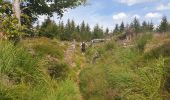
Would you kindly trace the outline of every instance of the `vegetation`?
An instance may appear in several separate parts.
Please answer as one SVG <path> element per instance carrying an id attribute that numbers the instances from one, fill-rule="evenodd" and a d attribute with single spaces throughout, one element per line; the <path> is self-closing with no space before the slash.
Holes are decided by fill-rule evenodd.
<path id="1" fill-rule="evenodd" d="M 55 11 L 61 18 L 65 10 L 69 8 L 74 8 L 85 3 L 86 0 L 17 0 L 13 0 L 10 2 L 7 0 L 0 0 L 0 78 L 0 99 L 3 100 L 84 100 L 153 100 L 168 100 L 170 97 L 170 44 L 170 24 L 165 15 L 159 25 L 155 30 L 152 21 L 148 22 L 144 21 L 141 23 L 136 17 L 131 23 L 127 25 L 123 22 L 119 25 L 117 23 L 113 32 L 108 28 L 104 29 L 97 23 L 92 30 L 89 24 L 83 21 L 80 25 L 77 25 L 74 20 L 68 19 L 67 23 L 59 22 L 58 24 L 54 21 L 50 19 Z M 37 20 L 39 15 L 47 15 L 48 17 L 42 24 L 35 27 L 32 26 Z M 85 40 L 88 44 L 85 53 L 80 52 L 81 50 L 80 43 Z M 94 39 L 98 40 L 97 42 L 93 40 Z M 91 41 L 92 39 L 93 43 L 87 41 Z"/>
<path id="2" fill-rule="evenodd" d="M 80 77 L 80 86 L 84 99 L 95 100 L 101 99 L 105 100 L 109 99 L 138 100 L 140 99 L 143 100 L 147 99 L 152 100 L 152 99 L 156 100 L 169 98 L 169 96 L 167 90 L 169 86 L 167 81 L 169 74 L 167 74 L 169 63 L 167 63 L 169 58 L 168 54 L 169 50 L 169 46 L 166 45 L 170 43 L 168 43 L 161 46 L 162 47 L 155 48 L 145 53 L 141 53 L 139 50 L 147 49 L 146 48 L 146 44 L 149 44 L 156 38 L 158 39 L 159 37 L 154 37 L 154 39 L 147 37 L 151 37 L 151 35 L 147 34 L 142 36 L 141 35 L 142 39 L 143 40 L 139 39 L 138 42 L 134 42 L 134 47 L 127 48 L 123 48 L 119 45 L 118 45 L 113 42 L 109 42 L 100 46 L 93 48 L 90 49 L 87 53 L 87 57 L 93 57 L 90 52 L 94 52 L 98 51 L 98 53 L 101 49 L 104 50 L 101 54 L 101 56 L 98 60 L 97 59 L 95 64 L 87 64 L 85 69 L 81 72 Z M 151 40 L 149 41 L 146 40 Z"/>
<path id="3" fill-rule="evenodd" d="M 64 22 L 60 22 L 58 26 L 54 21 L 50 20 L 50 18 L 48 18 L 48 20 L 47 18 L 40 27 L 39 36 L 44 36 L 50 38 L 58 38 L 56 39 L 71 41 L 71 40 L 82 41 L 90 41 L 91 39 L 100 38 L 104 38 L 107 34 L 108 36 L 109 30 L 104 31 L 101 27 L 97 24 L 91 32 L 89 24 L 86 24 L 84 21 L 80 24 L 82 25 L 76 25 L 74 21 L 69 19 L 68 20 L 65 26 L 63 23 Z"/>

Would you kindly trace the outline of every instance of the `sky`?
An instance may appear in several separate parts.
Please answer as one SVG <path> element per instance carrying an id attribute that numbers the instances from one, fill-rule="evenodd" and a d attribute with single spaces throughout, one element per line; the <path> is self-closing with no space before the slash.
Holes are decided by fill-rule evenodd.
<path id="1" fill-rule="evenodd" d="M 135 17 L 139 19 L 140 21 L 141 22 L 145 20 L 148 21 L 152 21 L 156 27 L 160 23 L 162 16 L 167 16 L 168 19 L 170 19 L 170 0 L 88 0 L 86 5 L 81 6 L 77 7 L 74 9 L 68 9 L 68 11 L 64 13 L 64 16 L 60 19 L 59 20 L 57 14 L 53 14 L 55 15 L 51 18 L 56 21 L 56 24 L 59 21 L 63 21 L 65 24 L 67 21 L 67 19 L 72 19 L 77 23 L 75 24 L 79 24 L 83 21 L 84 21 L 89 24 L 91 28 L 98 24 L 102 27 L 104 28 L 108 27 L 110 30 L 114 29 L 115 25 L 115 24 L 119 24 L 123 21 L 126 24 L 131 22 L 134 18 Z M 45 17 L 46 16 L 41 16 L 40 19 L 41 22 Z"/>

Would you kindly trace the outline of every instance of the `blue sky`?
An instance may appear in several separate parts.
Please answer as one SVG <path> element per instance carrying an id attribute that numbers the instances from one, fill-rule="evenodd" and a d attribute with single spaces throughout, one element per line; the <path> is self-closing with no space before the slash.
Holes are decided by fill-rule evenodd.
<path id="1" fill-rule="evenodd" d="M 68 18 L 71 19 L 75 20 L 76 24 L 80 24 L 83 20 L 88 23 L 89 23 L 91 27 L 92 27 L 97 24 L 98 24 L 104 28 L 109 27 L 109 29 L 113 29 L 116 23 L 120 24 L 123 20 L 126 23 L 128 23 L 132 21 L 134 17 L 137 17 L 141 22 L 144 20 L 149 21 L 153 20 L 151 21 L 157 26 L 160 21 L 162 16 L 165 15 L 170 19 L 170 0 L 88 0 L 86 6 L 80 6 L 74 9 L 70 9 L 66 12 L 65 13 L 62 19 L 59 19 L 66 23 L 66 22 Z M 55 16 L 51 19 L 54 19 L 57 23 L 59 20 L 56 14 L 53 15 Z M 41 16 L 39 20 L 44 19 L 44 16 Z"/>

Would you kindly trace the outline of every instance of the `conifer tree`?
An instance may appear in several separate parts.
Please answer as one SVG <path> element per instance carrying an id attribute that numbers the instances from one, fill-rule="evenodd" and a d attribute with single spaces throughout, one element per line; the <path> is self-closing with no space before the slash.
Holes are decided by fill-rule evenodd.
<path id="1" fill-rule="evenodd" d="M 141 28 L 139 20 L 135 17 L 132 23 L 131 24 L 131 28 L 133 28 L 136 33 L 139 33 L 140 31 L 140 26 Z"/>
<path id="2" fill-rule="evenodd" d="M 114 34 L 118 34 L 119 32 L 119 25 L 117 23 L 114 30 Z"/>
<path id="3" fill-rule="evenodd" d="M 124 22 L 122 22 L 120 26 L 120 29 L 119 27 L 121 34 L 125 29 Z"/>
<path id="4" fill-rule="evenodd" d="M 163 15 L 162 20 L 159 27 L 159 32 L 167 32 L 168 30 L 168 23 L 167 18 L 168 17 L 164 16 Z"/>

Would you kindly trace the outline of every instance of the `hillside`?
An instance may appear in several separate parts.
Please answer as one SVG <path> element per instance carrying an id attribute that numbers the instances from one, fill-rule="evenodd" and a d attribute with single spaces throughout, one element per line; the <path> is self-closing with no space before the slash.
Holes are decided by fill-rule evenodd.
<path id="1" fill-rule="evenodd" d="M 0 98 L 3 100 L 72 100 L 114 100 L 112 99 L 121 100 L 168 100 L 170 97 L 169 93 L 170 89 L 169 78 L 170 43 L 170 38 L 169 34 L 165 35 L 158 35 L 147 33 L 134 38 L 129 44 L 132 45 L 124 47 L 120 42 L 116 42 L 114 39 L 104 42 L 95 43 L 90 47 L 88 47 L 86 53 L 82 54 L 80 50 L 80 43 L 76 42 L 60 41 L 56 39 L 40 38 L 30 38 L 24 39 L 21 43 L 14 47 L 11 42 L 5 41 L 0 41 L 0 56 L 1 54 L 0 63 L 1 72 L 0 84 Z"/>
<path id="2" fill-rule="evenodd" d="M 160 35 L 160 36 L 149 34 L 145 34 L 138 37 L 132 41 L 133 47 L 124 47 L 120 44 L 117 44 L 114 40 L 104 44 L 95 46 L 89 49 L 86 54 L 87 60 L 91 61 L 94 57 L 95 52 L 99 52 L 100 56 L 94 63 L 87 63 L 85 68 L 80 74 L 80 88 L 85 100 L 114 100 L 169 100 L 170 97 L 169 92 L 169 75 L 170 45 L 170 39 L 169 35 Z"/>
<path id="3" fill-rule="evenodd" d="M 1 72 L 0 79 L 0 96 L 1 100 L 69 100 L 79 100 L 82 98 L 80 94 L 79 88 L 77 84 L 78 80 L 78 75 L 79 71 L 81 68 L 84 61 L 84 57 L 80 54 L 78 46 L 76 50 L 75 48 L 74 54 L 71 54 L 71 58 L 74 65 L 69 65 L 70 62 L 65 61 L 67 49 L 68 49 L 71 43 L 67 42 L 62 42 L 57 40 L 53 40 L 46 38 L 30 38 L 23 40 L 21 43 L 16 46 L 14 46 L 10 43 L 6 41 L 1 41 L 0 44 L 0 56 L 1 54 L 0 63 Z"/>

